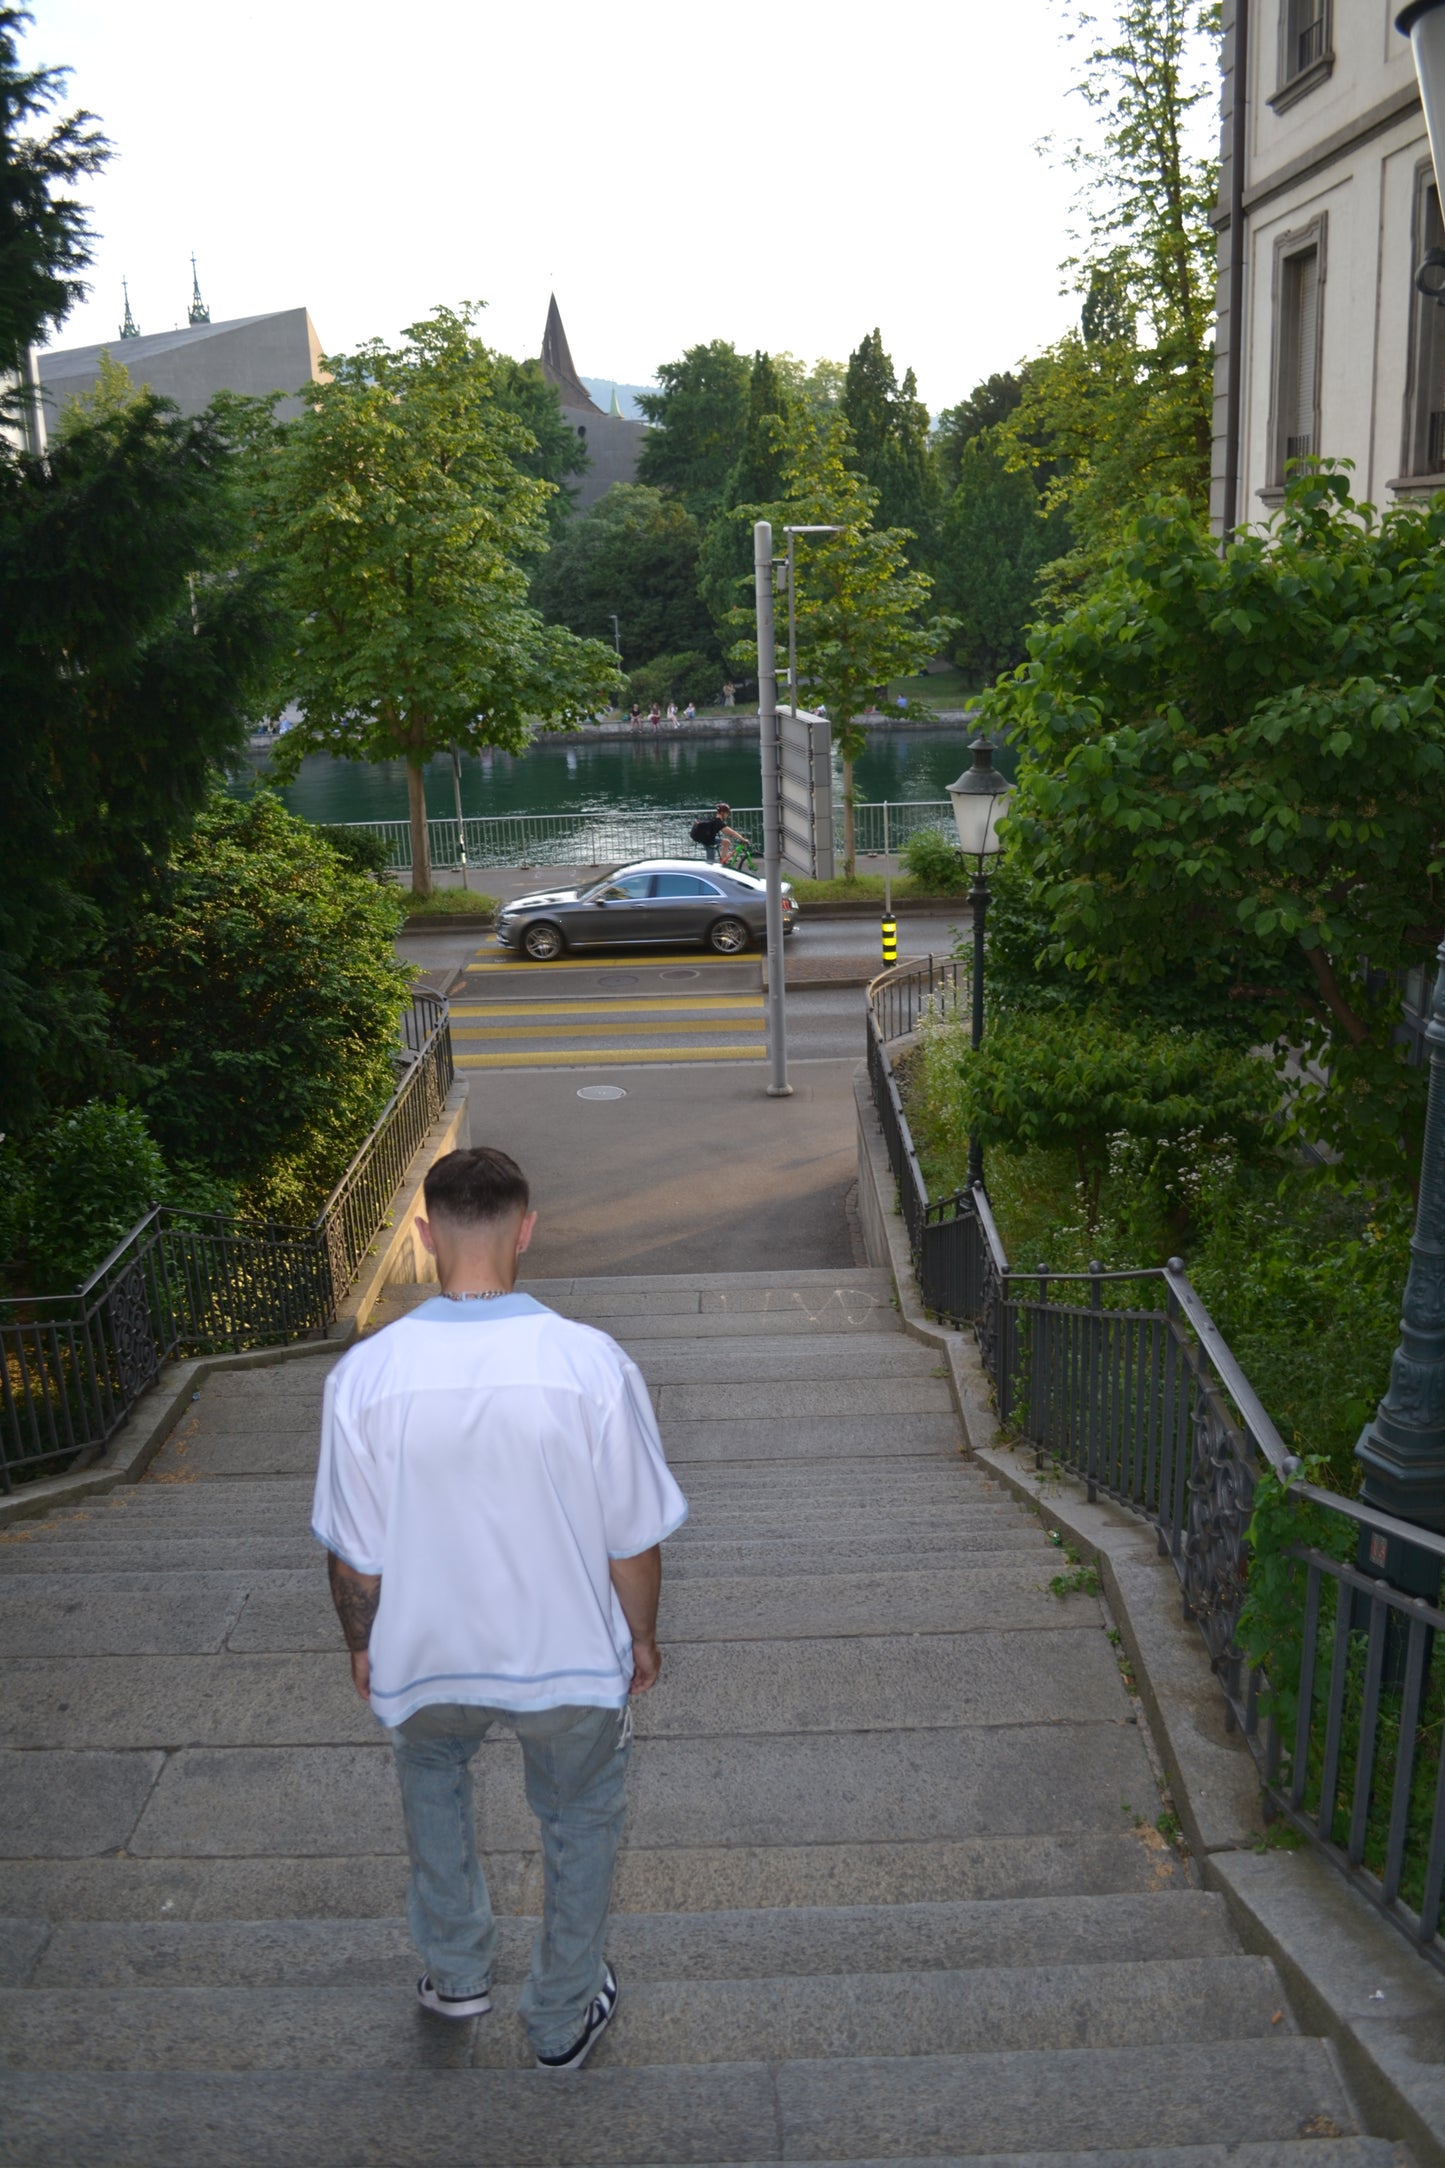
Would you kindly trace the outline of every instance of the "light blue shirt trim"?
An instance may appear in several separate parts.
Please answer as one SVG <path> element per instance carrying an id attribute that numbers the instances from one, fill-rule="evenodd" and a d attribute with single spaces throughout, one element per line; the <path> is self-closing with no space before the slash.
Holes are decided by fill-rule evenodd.
<path id="1" fill-rule="evenodd" d="M 443 1295 L 431 1297 L 399 1321 L 456 1324 L 471 1324 L 503 1321 L 523 1316 L 554 1314 L 529 1294 L 515 1291 L 495 1298 L 455 1301 Z"/>

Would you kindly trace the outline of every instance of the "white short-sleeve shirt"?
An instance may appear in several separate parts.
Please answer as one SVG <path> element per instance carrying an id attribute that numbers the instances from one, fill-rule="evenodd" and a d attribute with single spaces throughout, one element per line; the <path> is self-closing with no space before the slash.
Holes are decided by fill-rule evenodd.
<path id="1" fill-rule="evenodd" d="M 632 1675 L 631 1636 L 609 1576 L 609 1560 L 637 1555 L 672 1533 L 687 1516 L 687 1503 L 666 1465 L 646 1385 L 635 1365 L 605 1333 L 558 1316 L 525 1294 L 491 1300 L 454 1302 L 439 1296 L 348 1353 L 327 1378 L 312 1526 L 319 1541 L 358 1571 L 382 1576 L 381 1598 L 370 1641 L 373 1711 L 391 1727 L 429 1703 L 465 1703 L 522 1711 L 576 1704 L 621 1707 Z"/>

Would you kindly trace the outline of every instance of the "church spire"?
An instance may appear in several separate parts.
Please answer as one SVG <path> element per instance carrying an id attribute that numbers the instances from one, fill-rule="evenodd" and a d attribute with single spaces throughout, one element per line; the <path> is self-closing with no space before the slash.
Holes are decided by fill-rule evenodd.
<path id="1" fill-rule="evenodd" d="M 123 339 L 132 339 L 140 336 L 138 327 L 134 320 L 129 299 L 127 282 L 123 277 L 124 319 L 119 331 L 119 336 Z"/>
<path id="2" fill-rule="evenodd" d="M 194 252 L 192 252 L 191 259 L 193 274 L 193 291 L 188 313 L 188 322 L 193 325 L 210 323 L 210 312 L 203 300 L 200 292 Z"/>
<path id="3" fill-rule="evenodd" d="M 541 355 L 542 374 L 556 388 L 563 408 L 598 413 L 602 412 L 582 384 L 575 369 L 554 293 L 550 299 Z"/>
<path id="4" fill-rule="evenodd" d="M 607 410 L 610 416 L 618 418 L 624 418 L 616 385 L 612 386 L 609 406 Z"/>

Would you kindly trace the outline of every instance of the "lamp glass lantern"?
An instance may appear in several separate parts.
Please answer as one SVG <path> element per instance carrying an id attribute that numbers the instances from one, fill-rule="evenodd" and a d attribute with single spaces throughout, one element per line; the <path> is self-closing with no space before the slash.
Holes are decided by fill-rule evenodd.
<path id="1" fill-rule="evenodd" d="M 1411 0 L 1396 16 L 1396 28 L 1410 39 L 1436 177 L 1445 201 L 1445 187 L 1440 178 L 1445 156 L 1445 0 Z"/>
<path id="2" fill-rule="evenodd" d="M 994 745 L 984 734 L 971 743 L 972 764 L 948 789 L 961 849 L 966 856 L 981 863 L 1002 850 L 1001 824 L 1006 817 L 1013 794 L 1011 783 L 993 766 Z"/>

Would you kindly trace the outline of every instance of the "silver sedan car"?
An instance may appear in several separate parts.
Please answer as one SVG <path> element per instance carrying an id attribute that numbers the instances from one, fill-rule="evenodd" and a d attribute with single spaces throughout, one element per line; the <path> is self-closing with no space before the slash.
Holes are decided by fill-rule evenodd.
<path id="1" fill-rule="evenodd" d="M 699 944 L 721 955 L 735 955 L 765 940 L 765 887 L 762 879 L 698 860 L 655 860 L 623 866 L 588 887 L 539 892 L 507 903 L 497 922 L 500 944 L 537 962 L 551 961 L 569 950 Z M 784 935 L 792 933 L 798 914 L 790 884 L 782 884 Z"/>

